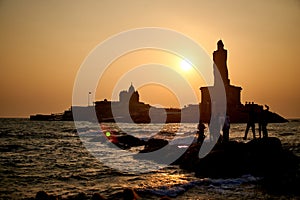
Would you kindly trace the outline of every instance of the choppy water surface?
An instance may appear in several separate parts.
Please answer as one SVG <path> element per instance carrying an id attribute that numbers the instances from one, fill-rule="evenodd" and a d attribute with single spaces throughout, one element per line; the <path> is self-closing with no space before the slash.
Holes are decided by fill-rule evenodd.
<path id="1" fill-rule="evenodd" d="M 81 123 L 80 138 L 73 122 L 46 122 L 30 121 L 26 119 L 0 119 L 0 199 L 19 199 L 33 197 L 38 191 L 43 190 L 50 194 L 63 197 L 70 197 L 82 192 L 90 196 L 94 193 L 98 192 L 109 198 L 114 198 L 117 193 L 128 187 L 136 189 L 144 199 L 157 199 L 157 196 L 166 195 L 179 199 L 238 199 L 279 198 L 264 193 L 256 184 L 259 177 L 247 175 L 234 179 L 200 179 L 195 177 L 193 173 L 186 172 L 175 166 L 171 166 L 153 171 L 142 173 L 132 173 L 125 169 L 134 168 L 132 152 L 121 150 L 128 156 L 121 156 L 117 157 L 110 152 L 109 148 L 94 140 L 92 136 L 98 134 L 99 126 L 86 122 Z M 192 131 L 196 131 L 197 124 L 186 124 L 150 125 L 142 124 L 133 126 L 129 124 L 122 124 L 122 130 L 142 139 L 146 139 L 156 134 L 159 130 L 177 133 L 181 140 L 185 141 L 189 137 L 193 137 Z M 268 125 L 270 135 L 280 138 L 285 148 L 289 149 L 300 157 L 300 151 L 299 146 L 300 122 L 296 120 L 288 123 Z M 246 124 L 231 124 L 231 140 L 242 140 Z M 86 149 L 84 145 L 91 145 L 93 151 L 101 150 L 102 156 L 101 162 Z M 115 124 L 102 124 L 103 129 L 119 131 Z M 153 162 L 144 162 L 144 168 L 151 169 Z M 118 170 L 110 167 L 117 163 Z"/>

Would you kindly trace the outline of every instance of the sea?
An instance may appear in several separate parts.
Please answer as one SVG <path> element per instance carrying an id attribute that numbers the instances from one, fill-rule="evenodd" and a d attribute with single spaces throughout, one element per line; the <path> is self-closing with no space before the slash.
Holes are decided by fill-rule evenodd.
<path id="1" fill-rule="evenodd" d="M 91 197 L 94 193 L 99 193 L 108 199 L 119 199 L 122 192 L 125 188 L 131 188 L 135 190 L 141 199 L 158 199 L 162 196 L 168 196 L 173 199 L 189 199 L 193 200 L 212 199 L 300 199 L 300 197 L 269 194 L 258 184 L 262 177 L 257 177 L 247 174 L 237 178 L 215 179 L 208 177 L 197 178 L 193 172 L 185 171 L 174 165 L 162 165 L 149 161 L 141 163 L 136 161 L 134 155 L 138 153 L 138 149 L 132 149 L 126 150 L 114 148 L 108 145 L 109 140 L 103 142 L 103 137 L 97 138 L 97 134 L 114 134 L 125 132 L 139 138 L 146 140 L 152 137 L 156 137 L 158 132 L 171 133 L 172 137 L 168 134 L 158 136 L 171 142 L 175 137 L 178 146 L 185 148 L 184 143 L 190 141 L 197 129 L 197 124 L 192 123 L 172 124 L 116 124 L 112 123 L 96 124 L 89 122 L 82 122 L 75 124 L 69 121 L 31 121 L 27 119 L 9 119 L 1 118 L 0 126 L 0 199 L 25 199 L 34 198 L 38 191 L 44 191 L 61 199 L 71 198 L 83 192 L 87 197 Z M 286 123 L 268 124 L 269 137 L 279 137 L 284 148 L 292 151 L 295 155 L 300 156 L 300 119 L 293 119 Z M 243 138 L 246 124 L 231 124 L 230 133 L 230 140 L 244 142 Z M 253 137 L 250 131 L 248 141 Z"/>

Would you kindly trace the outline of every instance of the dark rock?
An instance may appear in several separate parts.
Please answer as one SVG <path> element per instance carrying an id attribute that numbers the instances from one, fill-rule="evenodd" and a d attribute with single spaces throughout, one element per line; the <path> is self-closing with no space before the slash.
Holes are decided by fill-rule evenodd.
<path id="1" fill-rule="evenodd" d="M 49 195 L 48 198 L 50 200 L 57 200 L 58 198 L 57 197 L 53 195 Z"/>
<path id="2" fill-rule="evenodd" d="M 240 176 L 249 172 L 247 164 L 247 160 L 245 158 L 247 154 L 246 148 L 242 143 L 234 142 L 229 142 L 217 146 L 205 157 L 203 159 L 199 159 L 198 164 L 196 170 L 196 176 L 207 176 L 216 178 L 221 177 L 225 178 L 230 177 L 235 177 Z"/>
<path id="3" fill-rule="evenodd" d="M 142 140 L 138 138 L 131 135 L 123 135 L 121 136 L 117 136 L 116 138 L 116 142 L 115 144 L 121 148 L 124 149 L 128 149 L 132 147 L 142 146 L 145 145 L 145 141 Z"/>
<path id="4" fill-rule="evenodd" d="M 97 193 L 94 193 L 92 197 L 91 196 L 91 200 L 104 200 L 107 198 L 104 198 L 101 194 Z"/>
<path id="5" fill-rule="evenodd" d="M 183 155 L 178 159 L 174 162 L 171 164 L 176 165 L 180 165 L 180 167 L 186 169 L 191 170 L 195 170 L 195 167 L 199 161 L 199 160 L 198 156 L 201 145 L 202 144 L 194 143 L 193 144 L 189 146 L 189 147 Z"/>
<path id="6" fill-rule="evenodd" d="M 299 158 L 290 152 L 283 149 L 280 141 L 278 138 L 270 137 L 271 138 L 256 139 L 246 143 L 231 141 L 227 143 L 218 143 L 210 153 L 205 157 L 199 160 L 198 153 L 200 148 L 200 144 L 192 144 L 190 147 L 180 159 L 175 162 L 175 163 L 180 165 L 180 167 L 188 170 L 194 171 L 198 177 L 224 178 L 233 177 L 238 177 L 247 174 L 263 177 L 263 184 L 266 189 L 276 192 L 281 191 L 291 191 L 294 193 L 298 191 L 296 189 L 299 184 Z"/>
<path id="7" fill-rule="evenodd" d="M 35 199 L 38 200 L 48 200 L 49 198 L 48 194 L 44 191 L 41 191 L 37 192 Z"/>
<path id="8" fill-rule="evenodd" d="M 179 149 L 177 145 L 167 145 L 169 144 L 167 140 L 155 138 L 152 138 L 147 141 L 145 146 L 143 150 L 141 150 L 138 154 L 134 155 L 134 158 L 137 159 L 145 160 L 149 160 L 153 161 L 157 163 L 169 165 L 173 162 L 178 158 L 178 155 L 182 155 L 184 153 L 185 149 L 180 148 Z"/>
<path id="9" fill-rule="evenodd" d="M 75 196 L 70 198 L 70 199 L 75 200 L 88 200 L 89 199 L 85 193 L 83 192 L 80 193 Z"/>
<path id="10" fill-rule="evenodd" d="M 160 139 L 153 138 L 149 139 L 146 143 L 144 149 L 139 153 L 146 153 L 155 151 L 162 148 L 168 144 L 168 141 L 163 139 Z"/>
<path id="11" fill-rule="evenodd" d="M 294 133 L 281 133 L 280 136 L 290 136 L 294 135 Z"/>

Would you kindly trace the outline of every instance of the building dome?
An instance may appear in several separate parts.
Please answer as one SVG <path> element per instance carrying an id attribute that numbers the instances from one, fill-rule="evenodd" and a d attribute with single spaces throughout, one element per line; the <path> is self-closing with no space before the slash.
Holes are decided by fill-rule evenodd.
<path id="1" fill-rule="evenodd" d="M 127 92 L 125 89 L 125 91 L 121 91 L 119 94 L 119 101 L 122 103 L 138 103 L 139 101 L 139 96 L 138 91 L 135 91 L 135 89 L 133 85 L 132 86 L 132 82 Z"/>

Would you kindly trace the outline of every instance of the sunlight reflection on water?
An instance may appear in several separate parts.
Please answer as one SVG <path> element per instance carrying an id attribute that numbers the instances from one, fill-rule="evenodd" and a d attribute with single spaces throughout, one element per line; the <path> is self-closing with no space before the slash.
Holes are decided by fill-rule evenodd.
<path id="1" fill-rule="evenodd" d="M 198 179 L 191 173 L 186 172 L 175 166 L 170 166 L 166 168 L 142 174 L 124 173 L 107 167 L 92 156 L 82 144 L 83 140 L 89 141 L 94 135 L 100 133 L 94 130 L 100 129 L 99 125 L 83 122 L 82 129 L 85 133 L 81 141 L 72 122 L 38 122 L 21 119 L 0 119 L 0 153 L 0 199 L 16 199 L 30 197 L 34 197 L 37 191 L 44 190 L 51 194 L 67 197 L 83 192 L 89 195 L 98 192 L 109 197 L 120 191 L 125 187 L 134 188 L 153 199 L 153 194 L 162 194 L 177 195 L 185 193 L 175 199 L 192 199 L 196 196 L 199 200 L 214 195 L 218 197 L 226 196 L 230 198 L 253 198 L 256 194 L 263 198 L 268 197 L 262 193 L 257 192 L 252 176 L 247 176 L 240 179 L 217 180 L 211 179 Z M 284 147 L 290 149 L 299 156 L 300 122 L 291 122 L 289 123 L 268 125 L 270 135 L 280 138 Z M 131 155 L 135 152 L 121 150 L 127 153 L 125 157 L 111 154 L 108 148 L 103 150 L 101 156 L 109 162 L 117 158 L 122 166 L 130 169 L 134 160 Z M 231 139 L 242 141 L 246 124 L 231 124 Z M 198 124 L 183 124 L 180 131 L 177 135 L 183 139 L 192 136 Z M 146 131 L 130 130 L 138 137 L 146 139 L 150 137 L 148 133 L 154 132 L 155 125 L 144 125 L 139 126 L 149 129 Z M 105 147 L 100 142 L 89 142 L 96 152 Z M 177 130 L 178 124 L 167 124 L 164 130 Z M 150 168 L 153 163 L 149 161 L 144 163 L 144 168 Z M 117 130 L 114 124 L 105 124 L 113 127 Z M 131 124 L 126 124 L 129 129 Z M 190 134 L 181 134 L 186 132 Z"/>

